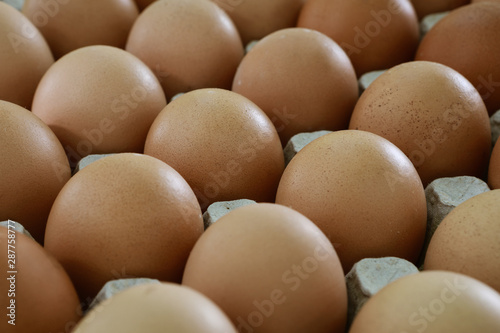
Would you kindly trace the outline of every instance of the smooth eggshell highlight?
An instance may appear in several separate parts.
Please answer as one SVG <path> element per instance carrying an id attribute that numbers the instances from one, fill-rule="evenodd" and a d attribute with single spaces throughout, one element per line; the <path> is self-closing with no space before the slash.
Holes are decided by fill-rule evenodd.
<path id="1" fill-rule="evenodd" d="M 425 232 L 427 211 L 423 185 L 415 169 L 407 157 L 394 145 L 381 137 L 368 132 L 347 130 L 335 132 L 316 139 L 301 150 L 288 165 L 281 179 L 275 202 L 295 209 L 309 218 L 324 232 L 336 249 L 345 272 L 349 271 L 353 265 L 361 259 L 393 256 L 403 258 L 415 263 L 420 253 Z"/>
<path id="2" fill-rule="evenodd" d="M 180 332 L 231 333 L 238 333 L 225 314 L 211 301 L 206 297 L 190 288 L 169 283 L 149 284 L 137 286 L 119 293 L 96 307 L 81 321 L 75 329 L 74 333 L 126 333 L 147 332 L 151 333 Z"/>
<path id="3" fill-rule="evenodd" d="M 38 242 L 43 243 L 45 228 L 51 207 L 59 192 L 70 178 L 71 172 L 63 147 L 49 127 L 31 112 L 17 105 L 8 102 L 0 101 L 0 130 L 2 134 L 0 142 L 0 221 L 10 219 L 22 224 Z"/>
<path id="4" fill-rule="evenodd" d="M 87 166 L 72 177 L 57 197 L 50 214 L 45 237 L 45 246 L 63 265 L 72 279 L 81 298 L 94 297 L 107 281 L 120 278 L 143 277 L 153 278 L 165 281 L 180 282 L 185 263 L 190 252 L 196 241 L 203 231 L 203 222 L 199 205 L 193 192 L 183 178 L 171 167 L 153 157 L 136 154 L 118 154 L 113 156 L 103 158 Z"/>
<path id="5" fill-rule="evenodd" d="M 204 211 L 213 202 L 241 199 L 249 199 L 261 202 L 273 202 L 280 177 L 284 169 L 284 157 L 279 137 L 271 121 L 259 107 L 246 98 L 234 92 L 218 89 L 200 89 L 183 95 L 166 106 L 158 116 L 151 127 L 145 145 L 145 154 L 158 158 L 173 167 L 183 176 L 193 189 Z"/>
<path id="6" fill-rule="evenodd" d="M 229 89 L 237 67 L 243 56 L 243 46 L 239 35 L 234 24 L 224 11 L 215 4 L 208 0 L 160 0 L 153 3 L 142 12 L 134 24 L 128 39 L 126 49 L 146 63 L 155 73 L 160 81 L 168 99 L 179 93 L 202 88 L 218 88 Z"/>
<path id="7" fill-rule="evenodd" d="M 335 251 L 323 233 L 309 220 L 301 214 L 286 207 L 272 204 L 255 204 L 239 208 L 229 213 L 210 226 L 197 243 L 189 257 L 182 283 L 206 295 L 224 310 L 240 332 L 273 333 L 297 333 L 301 332 L 320 333 L 339 333 L 344 332 L 347 313 L 347 296 L 343 270 Z"/>
<path id="8" fill-rule="evenodd" d="M 239 66 L 234 79 L 232 90 L 250 99 L 264 111 L 273 122 L 284 146 L 293 135 L 304 132 L 346 129 L 353 109 L 358 97 L 358 85 L 355 72 L 349 59 L 343 50 L 327 36 L 312 30 L 301 28 L 291 28 L 275 32 L 263 39 L 251 49 Z"/>
<path id="9" fill-rule="evenodd" d="M 500 294 L 479 281 L 461 274 L 441 271 L 419 273 L 404 277 L 391 283 L 376 294 L 365 304 L 354 320 L 350 333 L 410 332 L 440 333 L 445 332 L 467 333 L 474 332 L 498 332 L 500 328 Z"/>
<path id="10" fill-rule="evenodd" d="M 155 118 L 166 104 L 166 99 L 159 82 L 150 69 L 136 57 L 123 50 L 108 46 L 89 46 L 72 52 L 58 60 L 44 76 L 37 89 L 32 111 L 52 129 L 62 143 L 73 167 L 82 158 L 91 154 L 101 154 L 131 152 L 142 153 L 147 133 Z"/>
<path id="11" fill-rule="evenodd" d="M 447 270 L 471 276 L 485 283 L 500 292 L 500 247 L 500 226 L 498 219 L 500 212 L 500 190 L 493 190 L 476 196 L 457 206 L 441 223 L 432 237 L 426 255 L 424 266 L 424 270 Z"/>

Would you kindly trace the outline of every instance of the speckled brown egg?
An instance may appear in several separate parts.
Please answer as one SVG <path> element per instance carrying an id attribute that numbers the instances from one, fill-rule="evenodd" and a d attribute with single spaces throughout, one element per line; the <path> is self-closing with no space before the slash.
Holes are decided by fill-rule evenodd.
<path id="1" fill-rule="evenodd" d="M 107 46 L 89 46 L 72 52 L 57 61 L 44 76 L 36 91 L 32 111 L 49 125 L 62 143 L 73 166 L 82 158 L 91 154 L 131 152 L 142 152 L 148 130 L 155 118 L 166 104 L 166 99 L 159 82 L 151 70 L 137 58 L 124 50 Z"/>
<path id="2" fill-rule="evenodd" d="M 264 111 L 273 122 L 284 146 L 294 134 L 327 129 L 332 130 L 346 129 L 353 109 L 358 97 L 358 85 L 355 72 L 349 59 L 345 53 L 338 45 L 325 35 L 316 31 L 302 28 L 291 28 L 275 32 L 261 40 L 244 58 L 239 66 L 234 79 L 232 90 L 250 99 Z"/>
<path id="3" fill-rule="evenodd" d="M 414 7 L 419 18 L 421 19 L 430 14 L 443 12 L 450 11 L 461 6 L 467 5 L 472 1 L 468 0 L 435 0 L 431 1 L 425 0 L 411 0 Z"/>
<path id="4" fill-rule="evenodd" d="M 425 234 L 427 213 L 424 189 L 417 173 L 410 160 L 394 145 L 382 137 L 367 132 L 348 130 L 335 132 L 316 139 L 300 151 L 288 165 L 281 179 L 276 198 L 276 203 L 290 207 L 302 213 L 314 222 L 325 234 L 335 247 L 346 273 L 353 265 L 361 259 L 393 256 L 402 258 L 415 262 L 419 255 Z"/>
<path id="5" fill-rule="evenodd" d="M 416 60 L 423 60 L 441 63 L 455 69 L 467 78 L 479 92 L 491 115 L 500 108 L 500 57 L 497 56 L 500 52 L 500 3 L 487 1 L 464 6 L 455 10 L 440 21 L 426 34 L 419 47 L 416 56 Z"/>
<path id="6" fill-rule="evenodd" d="M 144 149 L 145 153 L 164 161 L 178 171 L 191 186 L 197 196 L 203 210 L 212 202 L 242 199 L 251 199 L 256 201 L 273 202 L 280 177 L 284 168 L 284 157 L 279 137 L 271 121 L 259 107 L 246 98 L 236 93 L 219 89 L 200 89 L 183 95 L 172 102 L 159 114 L 150 129 Z"/>
<path id="7" fill-rule="evenodd" d="M 376 79 L 361 96 L 353 112 L 349 128 L 368 131 L 380 135 L 395 144 L 410 158 L 417 170 L 425 187 L 436 178 L 470 175 L 484 178 L 488 162 L 491 146 L 491 134 L 488 113 L 479 94 L 472 84 L 456 71 L 446 66 L 435 63 L 419 61 L 407 63 L 394 67 Z"/>
<path id="8" fill-rule="evenodd" d="M 335 250 L 321 231 L 308 219 L 294 210 L 279 205 L 269 204 L 256 204 L 239 208 L 222 217 L 205 232 L 196 244 L 189 257 L 182 283 L 206 295 L 223 309 L 240 332 L 271 333 L 344 333 L 347 311 L 347 297 L 344 274 Z"/>
<path id="9" fill-rule="evenodd" d="M 479 281 L 463 275 L 444 271 L 435 271 L 409 275 L 391 283 L 376 294 L 365 304 L 355 319 L 349 333 L 371 333 L 392 332 L 396 333 L 411 332 L 441 333 L 446 332 L 462 333 L 479 332 L 488 332 L 492 333 L 500 331 L 500 294 Z"/>
<path id="10" fill-rule="evenodd" d="M 490 188 L 495 189 L 500 189 L 500 144 L 495 144 L 495 146 L 492 153 L 489 166 L 488 177 L 488 184 Z"/>
<path id="11" fill-rule="evenodd" d="M 2 250 L 0 264 L 2 275 L 0 282 L 3 315 L 0 324 L 0 331 L 6 333 L 23 332 L 21 333 L 69 332 L 80 319 L 82 313 L 78 296 L 70 279 L 60 264 L 32 239 L 9 228 L 0 226 L 0 246 Z"/>
<path id="12" fill-rule="evenodd" d="M 301 11 L 298 22 L 298 26 L 317 30 L 329 36 L 345 50 L 352 62 L 358 76 L 370 71 L 390 68 L 401 63 L 412 60 L 419 42 L 419 29 L 418 20 L 414 9 L 409 0 L 352 0 L 348 1 L 342 0 L 308 0 Z"/>
<path id="13" fill-rule="evenodd" d="M 255 0 L 251 1 L 241 0 L 211 0 L 224 9 L 234 22 L 239 32 L 244 44 L 254 40 L 258 40 L 278 30 L 295 26 L 298 18 L 299 12 L 306 0 L 276 0 L 272 1 L 264 0 Z"/>
<path id="14" fill-rule="evenodd" d="M 230 89 L 236 69 L 243 56 L 243 46 L 237 30 L 234 24 L 224 11 L 215 4 L 208 0 L 160 0 L 155 2 L 142 12 L 131 30 L 126 49 L 146 63 L 156 74 L 161 83 L 166 95 L 169 99 L 178 93 L 185 92 L 201 88 L 219 88 Z"/>
<path id="15" fill-rule="evenodd" d="M 194 333 L 198 332 L 211 333 L 238 333 L 227 317 L 212 301 L 205 296 L 187 287 L 169 283 L 149 284 L 137 286 L 123 291 L 102 303 L 90 312 L 76 327 L 74 333 L 134 333 L 138 332 L 161 333 L 171 332 L 180 333 Z"/>
<path id="16" fill-rule="evenodd" d="M 48 68 L 53 64 L 54 60 L 52 54 L 46 41 L 34 25 L 25 17 L 14 8 L 1 1 L 0 3 L 0 100 L 8 101 L 30 109 L 37 85 Z"/>
<path id="17" fill-rule="evenodd" d="M 10 219 L 20 223 L 29 231 L 38 242 L 42 242 L 49 212 L 56 197 L 61 189 L 71 176 L 70 167 L 63 148 L 57 138 L 47 125 L 29 111 L 17 105 L 4 101 L 0 101 L 0 209 L 0 221 Z"/>
<path id="18" fill-rule="evenodd" d="M 447 270 L 465 274 L 480 280 L 500 292 L 500 225 L 498 221 L 500 214 L 500 190 L 493 190 L 474 197 L 457 206 L 442 222 L 438 227 L 432 238 L 425 259 L 424 270 Z"/>
<path id="19" fill-rule="evenodd" d="M 26 0 L 22 9 L 23 12 L 44 35 L 56 59 L 78 48 L 93 45 L 106 45 L 124 48 L 130 30 L 138 15 L 138 10 L 134 0 L 56 0 L 49 1 L 43 0 Z"/>
<path id="20" fill-rule="evenodd" d="M 49 216 L 45 237 L 45 248 L 61 262 L 71 278 L 81 298 L 94 297 L 100 289 L 107 281 L 120 278 L 143 277 L 154 278 L 164 281 L 180 282 L 185 263 L 194 244 L 203 231 L 203 224 L 200 207 L 193 192 L 183 178 L 173 169 L 164 163 L 149 156 L 126 153 L 103 158 L 87 166 L 72 177 L 57 197 Z"/>

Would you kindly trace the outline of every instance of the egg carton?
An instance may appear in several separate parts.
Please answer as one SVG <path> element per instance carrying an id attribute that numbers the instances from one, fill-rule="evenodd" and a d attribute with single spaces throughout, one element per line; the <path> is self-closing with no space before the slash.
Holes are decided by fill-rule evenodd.
<path id="1" fill-rule="evenodd" d="M 406 275 L 418 273 L 419 269 L 413 264 L 403 259 L 389 257 L 387 258 L 367 258 L 358 262 L 346 276 L 346 281 L 349 299 L 349 323 L 351 321 L 368 299 L 388 284 Z M 425 251 L 434 232 L 443 219 L 457 206 L 467 200 L 479 194 L 490 190 L 487 184 L 482 180 L 472 177 L 454 177 L 438 179 L 432 182 L 425 190 L 428 214 L 426 235 L 422 255 L 418 264 L 422 265 L 425 255 Z M 140 279 L 115 280 L 108 282 L 93 302 L 93 306 L 134 285 L 144 283 L 158 283 L 158 280 Z M 250 200 L 239 200 L 228 202 L 220 202 L 212 204 L 204 215 L 205 228 L 216 222 L 220 217 L 237 208 L 246 205 L 256 203 Z M 323 135 L 330 133 L 330 131 L 320 131 L 311 133 L 301 133 L 293 137 L 285 147 L 285 157 L 288 164 L 297 153 L 309 143 Z M 426 16 L 421 23 L 421 31 L 422 37 L 435 24 L 448 13 L 439 13 Z M 367 73 L 360 78 L 359 83 L 361 94 L 379 76 L 385 72 L 385 70 Z M 500 135 L 500 111 L 491 117 L 492 133 L 492 140 L 494 145 Z M 90 155 L 81 161 L 75 172 L 95 161 L 108 155 Z M 0 0 L 9 4 L 18 9 L 22 8 L 25 0 Z M 20 224 L 16 224 L 16 229 L 26 231 Z M 252 42 L 247 51 L 256 43 Z"/>
<path id="2" fill-rule="evenodd" d="M 19 10 L 21 10 L 21 9 L 24 4 L 25 0 L 0 0 L 1 1 L 6 3 L 14 7 Z"/>

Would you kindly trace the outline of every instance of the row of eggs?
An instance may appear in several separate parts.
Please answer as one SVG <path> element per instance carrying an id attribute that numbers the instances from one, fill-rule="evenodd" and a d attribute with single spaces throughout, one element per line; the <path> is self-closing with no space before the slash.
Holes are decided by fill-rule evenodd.
<path id="1" fill-rule="evenodd" d="M 233 332 L 235 326 L 241 331 L 326 332 L 343 330 L 345 323 L 345 273 L 361 258 L 392 255 L 416 261 L 425 234 L 426 208 L 423 187 L 438 177 L 468 174 L 485 178 L 492 148 L 488 114 L 499 108 L 496 90 L 480 91 L 496 86 L 496 55 L 499 6 L 489 2 L 457 9 L 422 42 L 416 59 L 440 61 L 458 70 L 422 60 L 393 67 L 371 85 L 359 100 L 356 76 L 373 69 L 388 68 L 413 58 L 419 40 L 415 13 L 407 1 L 382 1 L 379 7 L 367 7 L 366 12 L 392 22 L 396 36 L 371 35 L 367 46 L 356 45 L 357 35 L 346 37 L 350 45 L 337 44 L 324 34 L 303 28 L 282 29 L 265 37 L 243 58 L 242 41 L 263 37 L 245 37 L 222 10 L 208 1 L 184 1 L 160 0 L 146 9 L 137 19 L 129 20 L 133 28 L 120 45 L 129 52 L 105 45 L 60 51 L 51 40 L 72 29 L 59 27 L 52 37 L 40 27 L 57 60 L 54 64 L 41 36 L 25 17 L 0 3 L 0 13 L 11 37 L 4 49 L 16 54 L 5 62 L 6 77 L 1 98 L 31 109 L 31 113 L 12 103 L 0 102 L 1 124 L 6 139 L 2 147 L 2 216 L 22 222 L 61 264 L 72 280 L 54 271 L 66 302 L 51 313 L 39 312 L 40 316 L 59 316 L 67 323 L 78 321 L 78 301 L 72 283 L 81 299 L 91 297 L 118 272 L 180 282 L 209 296 L 226 314 L 190 291 L 167 285 L 164 292 L 185 294 L 171 300 L 173 309 L 182 297 L 187 308 L 206 305 L 216 326 L 211 329 L 203 314 L 191 331 Z M 441 241 L 454 257 L 457 245 L 475 253 L 474 260 L 496 244 L 493 207 L 499 195 L 494 190 L 477 205 L 484 208 L 473 216 L 484 224 L 452 229 Z M 440 282 L 459 280 L 473 288 L 462 301 L 480 303 L 471 310 L 472 326 L 460 325 L 461 330 L 498 330 L 498 294 L 475 280 L 461 276 L 427 273 L 421 279 Z M 212 202 L 239 198 L 282 204 L 260 205 L 236 211 L 204 233 L 200 214 Z M 299 153 L 285 170 L 282 147 L 294 133 L 324 129 L 339 130 L 348 128 L 366 131 L 339 131 L 317 140 Z M 346 31 L 329 25 L 333 1 L 308 1 L 299 20 L 299 26 L 326 31 Z M 471 55 L 456 52 L 452 47 L 462 48 L 459 36 L 471 43 L 475 38 L 457 33 L 456 22 L 476 15 L 471 35 L 484 37 L 470 52 L 475 58 L 480 47 L 486 50 L 471 66 Z M 121 154 L 95 163 L 71 177 L 70 167 L 89 153 L 143 152 L 147 155 Z M 81 330 L 106 330 L 125 309 L 117 309 L 118 313 L 82 322 Z M 440 49 L 459 56 L 472 75 L 428 52 Z M 498 290 L 498 273 L 485 264 L 476 277 Z M 500 152 L 492 156 L 489 176 L 490 186 L 496 189 L 498 183 Z M 53 8 L 27 1 L 23 10 L 28 17 Z M 450 254 L 442 255 L 438 244 L 436 269 L 449 269 Z M 482 247 L 464 246 L 470 232 L 481 234 Z M 72 1 L 50 2 L 62 10 L 46 21 L 50 23 L 64 18 L 62 8 Z M 47 304 L 51 298 L 41 292 L 45 287 L 35 284 L 28 298 L 36 294 Z M 365 314 L 352 329 L 366 331 L 372 319 Z M 144 287 L 132 298 L 140 304 L 151 291 Z M 381 47 L 389 54 L 379 55 L 372 40 L 385 40 Z M 446 43 L 451 31 L 457 34 L 457 45 Z M 270 307 L 270 299 L 276 312 L 260 324 Z M 65 17 L 73 26 L 84 26 L 80 19 Z M 307 286 L 289 295 L 282 291 L 301 285 Z M 44 325 L 60 325 L 62 321 L 42 319 Z M 167 104 L 177 92 L 192 91 Z M 22 271 L 36 270 L 35 258 Z M 360 14 L 362 5 L 352 3 L 352 10 Z M 121 330 L 138 328 L 125 321 Z M 262 309 L 260 317 L 252 317 L 255 308 Z M 30 86 L 25 78 L 39 75 Z M 357 49 L 369 55 L 356 59 Z M 395 325 L 387 316 L 381 325 Z M 48 332 L 62 326 L 44 326 Z M 14 100 L 21 92 L 25 101 Z M 454 235 L 460 240 L 448 245 Z M 35 252 L 46 255 L 32 243 Z M 55 283 L 46 287 L 53 292 Z"/>

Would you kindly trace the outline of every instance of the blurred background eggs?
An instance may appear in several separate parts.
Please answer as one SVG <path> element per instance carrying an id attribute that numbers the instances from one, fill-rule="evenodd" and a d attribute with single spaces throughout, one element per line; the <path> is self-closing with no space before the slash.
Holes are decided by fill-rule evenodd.
<path id="1" fill-rule="evenodd" d="M 431 1 L 425 0 L 410 0 L 413 5 L 420 20 L 421 19 L 430 14 L 437 13 L 446 12 L 465 5 L 471 2 L 470 0 L 435 0 Z"/>
<path id="2" fill-rule="evenodd" d="M 73 167 L 83 157 L 92 154 L 132 152 L 142 153 L 148 130 L 155 118 L 167 103 L 159 82 L 151 70 L 137 58 L 124 50 L 108 46 L 90 46 L 73 51 L 57 61 L 44 76 L 37 89 L 33 105 L 33 113 L 42 119 L 55 133 L 63 145 Z"/>
<path id="3" fill-rule="evenodd" d="M 136 3 L 140 11 L 144 10 L 144 9 L 152 3 L 156 1 L 157 0 L 135 0 Z"/>
<path id="4" fill-rule="evenodd" d="M 245 45 L 252 41 L 261 39 L 275 31 L 286 28 L 295 26 L 298 18 L 299 12 L 306 0 L 254 0 L 250 1 L 244 0 L 211 0 L 221 8 L 226 11 L 235 24 Z"/>
<path id="5" fill-rule="evenodd" d="M 239 35 L 234 24 L 224 11 L 215 4 L 208 0 L 160 0 L 155 2 L 140 14 L 133 26 L 127 42 L 126 50 L 135 55 L 147 64 L 155 73 L 160 81 L 168 99 L 172 98 L 175 94 L 201 88 L 230 88 L 237 67 L 243 56 L 243 46 Z"/>
<path id="6" fill-rule="evenodd" d="M 59 0 L 55 1 L 39 0 L 25 0 L 22 11 L 41 32 L 46 39 L 56 59 L 74 50 L 85 46 L 96 45 L 106 45 L 124 48 L 129 31 L 138 15 L 138 10 L 134 0 Z"/>
<path id="7" fill-rule="evenodd" d="M 334 130 L 346 129 L 353 109 L 358 97 L 358 89 L 356 75 L 349 59 L 345 53 L 338 45 L 325 35 L 316 31 L 302 28 L 291 28 L 274 32 L 257 43 L 243 59 L 238 68 L 233 83 L 232 90 L 248 98 L 259 106 L 273 122 L 284 146 L 293 135 L 300 133 L 327 129 Z"/>
<path id="8" fill-rule="evenodd" d="M 46 41 L 35 26 L 25 17 L 18 11 L 9 5 L 0 1 L 0 100 L 8 101 L 19 105 L 30 110 L 35 91 L 38 84 L 44 74 L 53 63 L 54 59 Z"/>
<path id="9" fill-rule="evenodd" d="M 500 144 L 496 144 L 493 150 L 490 161 L 488 175 L 488 185 L 493 189 L 500 189 Z"/>
<path id="10" fill-rule="evenodd" d="M 308 0 L 301 11 L 297 26 L 317 30 L 329 36 L 342 47 L 350 58 L 358 76 L 370 71 L 386 69 L 396 65 L 413 59 L 419 40 L 419 29 L 418 20 L 414 9 L 408 0 L 373 0 L 369 1 L 363 0 Z"/>
<path id="11" fill-rule="evenodd" d="M 500 52 L 500 2 L 485 1 L 461 7 L 453 11 L 436 24 L 423 38 L 416 54 L 416 60 L 423 60 L 437 62 L 451 67 L 466 77 L 478 91 L 483 99 L 491 116 L 500 108 L 500 57 L 497 56 Z"/>

